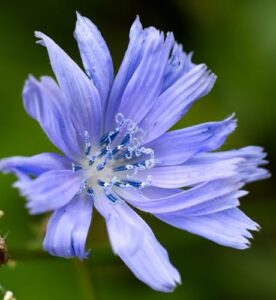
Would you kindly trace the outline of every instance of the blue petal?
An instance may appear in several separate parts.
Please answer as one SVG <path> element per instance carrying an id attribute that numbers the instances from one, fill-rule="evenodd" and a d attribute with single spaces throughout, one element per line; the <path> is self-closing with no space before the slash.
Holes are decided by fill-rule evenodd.
<path id="1" fill-rule="evenodd" d="M 179 120 L 188 110 L 195 101 L 209 92 L 215 82 L 216 76 L 209 71 L 204 64 L 196 66 L 186 73 L 157 98 L 153 106 L 141 123 L 141 127 L 147 134 L 144 140 L 145 143 L 152 141 L 163 134 Z"/>
<path id="2" fill-rule="evenodd" d="M 194 234 L 196 234 L 213 241 L 221 245 L 239 249 L 245 249 L 249 247 L 250 243 L 248 239 L 253 237 L 249 231 L 250 230 L 256 231 L 260 226 L 245 215 L 242 211 L 237 208 L 232 208 L 223 211 L 199 216 L 190 217 L 186 217 L 185 214 L 157 214 L 156 216 L 163 221 L 178 228 L 183 229 Z"/>
<path id="3" fill-rule="evenodd" d="M 170 51 L 173 45 L 174 40 L 173 36 L 170 32 L 165 39 L 163 33 L 152 27 L 151 27 L 144 30 L 144 36 L 143 52 L 141 60 L 134 73 L 127 85 L 123 94 L 120 105 L 119 110 L 125 117 L 131 119 L 134 123 L 139 123 L 154 104 L 157 98 L 160 94 L 162 90 L 163 84 L 164 71 L 166 66 Z"/>
<path id="4" fill-rule="evenodd" d="M 123 94 L 126 87 L 128 83 L 136 69 L 141 59 L 143 47 L 144 37 L 144 32 L 142 26 L 138 17 L 137 17 L 132 26 L 130 30 L 129 37 L 129 44 L 123 60 L 114 81 L 110 95 L 108 100 L 106 113 L 105 124 L 105 131 L 112 130 L 115 122 L 114 117 L 118 111 Z"/>
<path id="5" fill-rule="evenodd" d="M 265 159 L 267 154 L 264 152 L 262 147 L 253 146 L 249 146 L 237 150 L 233 150 L 220 152 L 210 153 L 202 153 L 195 156 L 195 159 L 199 159 L 202 161 L 225 162 L 229 159 L 235 159 L 239 158 L 243 160 L 239 165 L 237 175 L 244 183 L 248 183 L 264 179 L 270 177 L 269 172 L 265 169 L 260 167 L 268 163 Z"/>
<path id="6" fill-rule="evenodd" d="M 69 203 L 55 211 L 49 221 L 46 234 L 44 241 L 44 249 L 52 255 L 68 258 L 77 257 L 82 260 L 86 258 L 89 253 L 85 251 L 85 246 L 86 240 L 92 217 L 92 202 L 91 198 L 84 195 L 79 195 L 72 199 Z"/>
<path id="7" fill-rule="evenodd" d="M 80 136 L 84 137 L 85 131 L 88 131 L 91 137 L 98 140 L 101 133 L 101 128 L 102 110 L 101 103 L 98 92 L 92 81 L 91 81 L 79 67 L 54 41 L 42 33 L 36 31 L 36 37 L 40 39 L 38 43 L 46 47 L 49 55 L 52 67 L 63 94 L 68 104 L 63 108 L 69 110 L 69 114 L 72 121 Z"/>
<path id="8" fill-rule="evenodd" d="M 163 92 L 173 84 L 181 77 L 186 73 L 190 71 L 190 70 L 196 65 L 191 62 L 192 57 L 192 53 L 186 54 L 183 50 L 183 46 L 176 43 L 175 43 L 171 54 L 166 67 L 163 86 Z"/>
<path id="9" fill-rule="evenodd" d="M 119 204 L 111 205 L 106 198 L 99 201 L 95 201 L 95 205 L 98 211 L 105 217 L 110 240 L 114 253 L 120 256 L 127 266 L 131 269 L 135 276 L 155 290 L 165 292 L 171 292 L 181 280 L 178 272 L 170 263 L 167 252 L 156 239 L 153 233 L 147 224 L 131 209 L 125 204 Z"/>
<path id="10" fill-rule="evenodd" d="M 163 33 L 152 27 L 143 29 L 138 16 L 131 28 L 129 45 L 123 61 L 115 80 L 108 102 L 106 120 L 106 130 L 110 130 L 114 125 L 115 115 L 119 112 L 136 123 L 138 123 L 150 109 L 161 92 L 163 87 L 165 70 L 171 49 L 172 49 L 174 41 L 173 35 L 169 33 L 164 41 Z"/>
<path id="11" fill-rule="evenodd" d="M 117 189 L 116 191 L 120 197 L 141 210 L 155 214 L 163 214 L 176 213 L 180 212 L 184 215 L 205 214 L 216 211 L 220 211 L 227 208 L 239 205 L 238 198 L 244 195 L 245 191 L 238 191 L 242 185 L 241 183 L 231 178 L 232 179 L 222 179 L 208 182 L 187 190 L 173 190 L 175 191 L 179 191 L 174 194 L 170 193 L 165 194 L 161 188 L 158 196 L 158 191 L 155 190 L 155 198 L 150 198 L 152 193 L 148 193 L 146 189 L 139 192 L 128 189 Z"/>
<path id="12" fill-rule="evenodd" d="M 163 198 L 167 197 L 172 196 L 181 192 L 183 192 L 183 190 L 181 189 L 177 189 L 169 188 L 171 189 L 164 188 L 160 188 L 156 187 L 149 185 L 151 186 L 146 186 L 141 190 L 141 194 L 145 196 L 150 199 L 154 199 Z"/>
<path id="13" fill-rule="evenodd" d="M 113 69 L 113 65 L 111 56 L 107 46 L 101 34 L 95 25 L 88 19 L 84 17 L 77 13 L 77 21 L 75 30 L 74 35 L 78 43 L 79 48 L 83 63 L 87 74 L 93 81 L 95 85 L 98 90 L 102 103 L 103 108 L 109 94 L 110 89 L 112 85 L 114 76 Z"/>
<path id="14" fill-rule="evenodd" d="M 0 170 L 5 173 L 15 173 L 18 171 L 27 175 L 38 176 L 46 172 L 51 170 L 66 169 L 70 168 L 70 162 L 65 157 L 58 154 L 52 153 L 44 153 L 29 157 L 16 156 L 0 160 Z"/>
<path id="15" fill-rule="evenodd" d="M 158 165 L 166 166 L 167 165 L 177 165 L 186 161 L 199 152 L 205 152 L 215 150 L 222 145 L 227 137 L 236 127 L 236 121 L 231 116 L 223 121 L 206 123 L 166 133 L 160 137 L 145 146 L 153 149 L 155 158 L 158 162 Z"/>
<path id="16" fill-rule="evenodd" d="M 159 167 L 157 166 L 151 169 L 140 172 L 133 176 L 134 179 L 145 182 L 149 175 L 150 176 L 152 185 L 157 187 L 166 188 L 177 188 L 194 186 L 194 185 L 218 179 L 228 178 L 234 176 L 238 174 L 238 169 L 243 160 L 242 158 L 238 158 L 226 159 L 222 161 L 215 161 L 202 159 L 198 158 L 189 160 L 182 165 L 170 166 L 164 166 Z"/>
<path id="17" fill-rule="evenodd" d="M 18 188 L 23 196 L 24 196 L 28 199 L 27 206 L 31 214 L 37 214 L 57 209 L 65 205 L 78 193 L 82 179 L 70 170 L 54 170 L 41 174 L 37 179 L 33 180 L 20 180 L 13 185 Z"/>
<path id="18" fill-rule="evenodd" d="M 44 131 L 53 144 L 57 147 L 68 157 L 72 159 L 82 153 L 79 145 L 78 147 L 78 137 L 69 116 L 69 112 L 66 108 L 67 106 L 67 102 L 55 81 L 49 77 L 42 77 L 40 82 L 33 77 L 30 77 L 26 82 L 23 91 L 23 100 L 25 109 L 30 116 L 37 120 Z"/>

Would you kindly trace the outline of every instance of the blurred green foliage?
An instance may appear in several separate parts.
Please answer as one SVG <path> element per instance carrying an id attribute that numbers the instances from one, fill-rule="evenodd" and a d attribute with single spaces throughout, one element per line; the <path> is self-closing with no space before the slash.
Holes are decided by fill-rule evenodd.
<path id="1" fill-rule="evenodd" d="M 264 145 L 269 155 L 271 172 L 275 169 L 276 155 L 275 122 L 276 36 L 276 0 L 270 0 L 186 0 L 159 1 L 155 0 L 123 0 L 119 1 L 103 0 L 51 0 L 45 1 L 1 1 L 0 20 L 0 67 L 0 101 L 1 105 L 0 132 L 0 157 L 15 155 L 28 155 L 55 150 L 36 123 L 24 113 L 21 98 L 21 92 L 24 81 L 30 72 L 35 75 L 52 74 L 45 49 L 36 46 L 33 31 L 40 30 L 54 38 L 76 61 L 81 62 L 72 36 L 76 10 L 92 19 L 101 30 L 112 52 L 117 69 L 128 42 L 128 30 L 137 13 L 145 26 L 153 25 L 165 31 L 173 31 L 178 41 L 183 44 L 186 51 L 194 51 L 194 61 L 206 63 L 219 77 L 211 94 L 195 104 L 189 113 L 176 127 L 180 127 L 211 120 L 220 120 L 235 111 L 240 123 L 237 130 L 227 141 L 226 148 L 236 148 L 251 144 Z M 24 207 L 24 200 L 10 187 L 15 177 L 0 175 L 1 182 L 0 209 L 5 210 L 5 215 L 0 221 L 0 234 L 6 234 L 11 257 L 16 262 L 0 268 L 0 283 L 7 288 L 13 290 L 18 300 L 56 300 L 157 299 L 184 299 L 189 300 L 212 299 L 237 299 L 276 300 L 276 263 L 275 184 L 274 179 L 249 186 L 250 194 L 242 202 L 243 210 L 263 226 L 261 232 L 256 234 L 252 247 L 245 251 L 227 249 L 161 223 L 146 214 L 145 218 L 152 227 L 158 238 L 168 250 L 172 261 L 181 272 L 183 284 L 173 294 L 162 294 L 153 291 L 138 281 L 123 264 L 110 250 L 103 220 L 95 213 L 88 243 L 92 250 L 89 260 L 83 262 L 54 258 L 41 251 L 41 247 L 46 220 L 45 216 L 29 216 Z"/>

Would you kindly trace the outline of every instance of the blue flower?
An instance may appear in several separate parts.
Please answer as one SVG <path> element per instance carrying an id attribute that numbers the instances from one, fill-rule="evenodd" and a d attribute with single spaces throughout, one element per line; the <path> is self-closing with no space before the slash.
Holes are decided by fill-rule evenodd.
<path id="1" fill-rule="evenodd" d="M 165 34 L 152 27 L 144 29 L 137 17 L 130 30 L 129 44 L 117 75 L 114 77 L 112 60 L 106 44 L 97 28 L 92 22 L 78 14 L 74 36 L 78 44 L 85 72 L 52 40 L 41 32 L 36 32 L 38 43 L 46 47 L 57 82 L 46 75 L 38 80 L 31 76 L 26 82 L 23 92 L 24 105 L 28 114 L 37 120 L 48 137 L 64 154 L 45 153 L 29 157 L 13 157 L 1 160 L 0 167 L 2 171 L 15 173 L 19 180 L 14 184 L 27 199 L 27 207 L 32 215 L 54 211 L 48 223 L 44 247 L 50 254 L 67 258 L 76 257 L 83 259 L 88 255 L 85 244 L 94 208 L 104 217 L 113 251 L 120 257 L 138 278 L 156 291 L 171 292 L 180 281 L 179 273 L 170 263 L 167 252 L 160 244 L 149 227 L 131 207 L 150 213 L 166 223 L 204 237 L 221 245 L 242 249 L 249 247 L 250 230 L 257 230 L 258 226 L 239 209 L 239 198 L 247 193 L 241 189 L 246 183 L 268 177 L 268 172 L 260 166 L 266 163 L 262 148 L 252 146 L 230 151 L 215 152 L 237 125 L 233 116 L 222 121 L 206 123 L 178 130 L 167 132 L 189 109 L 194 102 L 208 93 L 214 84 L 216 77 L 204 64 L 195 65 L 191 60 L 191 54 L 184 53 L 181 45 L 177 44 L 172 33 Z"/>

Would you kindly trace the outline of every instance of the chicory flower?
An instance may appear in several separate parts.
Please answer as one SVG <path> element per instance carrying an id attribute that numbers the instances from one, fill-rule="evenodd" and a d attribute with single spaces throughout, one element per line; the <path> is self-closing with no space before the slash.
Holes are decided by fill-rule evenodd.
<path id="1" fill-rule="evenodd" d="M 45 75 L 38 80 L 31 76 L 26 81 L 23 92 L 24 105 L 28 114 L 38 122 L 50 140 L 64 154 L 44 153 L 29 157 L 13 157 L 1 160 L 0 169 L 4 172 L 12 172 L 19 178 L 15 185 L 27 200 L 27 207 L 32 215 L 54 211 L 49 221 L 43 247 L 52 255 L 68 258 L 75 257 L 83 259 L 88 255 L 85 245 L 94 207 L 104 217 L 113 251 L 120 257 L 138 278 L 156 291 L 171 292 L 180 281 L 180 275 L 170 262 L 166 251 L 157 240 L 150 228 L 132 208 L 134 207 L 151 214 L 171 225 L 201 236 L 222 245 L 239 249 L 247 248 L 251 237 L 250 230 L 257 230 L 259 226 L 239 209 L 239 198 L 247 193 L 241 189 L 246 183 L 266 178 L 269 173 L 261 167 L 265 162 L 262 148 L 250 146 L 238 150 L 215 152 L 236 127 L 236 120 L 231 116 L 222 121 L 205 123 L 187 128 L 167 132 L 189 109 L 194 102 L 208 93 L 214 85 L 216 77 L 204 64 L 195 64 L 191 61 L 192 55 L 183 52 L 182 46 L 176 43 L 172 33 L 165 34 L 152 27 L 144 29 L 137 17 L 131 28 L 129 44 L 118 73 L 114 76 L 112 60 L 108 48 L 97 27 L 88 19 L 78 14 L 74 36 L 78 44 L 85 72 L 51 39 L 41 32 L 36 32 L 38 43 L 46 47 L 57 81 Z"/>

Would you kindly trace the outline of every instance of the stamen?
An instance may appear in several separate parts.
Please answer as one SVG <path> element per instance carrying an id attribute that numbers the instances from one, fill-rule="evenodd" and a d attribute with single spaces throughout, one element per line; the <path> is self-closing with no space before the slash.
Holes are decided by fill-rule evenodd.
<path id="1" fill-rule="evenodd" d="M 89 162 L 89 166 L 92 166 L 94 164 L 96 157 L 94 156 L 89 155 L 87 158 L 88 158 Z"/>
<path id="2" fill-rule="evenodd" d="M 106 147 L 105 152 L 104 150 L 105 154 L 103 161 L 97 165 L 97 170 L 100 171 L 104 169 L 107 164 L 112 158 L 113 157 L 111 149 L 108 147 Z"/>
<path id="3" fill-rule="evenodd" d="M 87 188 L 87 184 L 88 180 L 87 179 L 83 179 L 80 185 L 79 191 L 78 194 L 80 194 L 86 190 Z"/>
<path id="4" fill-rule="evenodd" d="M 77 165 L 74 163 L 72 163 L 72 171 L 74 172 L 78 172 L 76 171 L 82 170 L 82 167 L 78 165 Z"/>
<path id="5" fill-rule="evenodd" d="M 133 158 L 134 155 L 137 148 L 139 147 L 140 143 L 138 139 L 137 138 L 133 138 L 133 137 L 130 133 L 131 140 L 126 148 L 126 150 L 116 157 L 115 160 L 119 160 L 120 159 L 125 158 L 129 160 Z"/>
<path id="6" fill-rule="evenodd" d="M 131 134 L 129 133 L 127 133 L 127 134 L 123 139 L 119 145 L 115 147 L 112 151 L 112 155 L 115 156 L 119 151 L 124 150 L 128 147 L 126 146 L 132 143 L 132 138 L 133 138 Z M 127 153 L 127 150 L 123 152 L 115 158 L 113 159 L 118 160 L 122 155 L 123 157 L 125 153 Z"/>
<path id="7" fill-rule="evenodd" d="M 101 180 L 97 180 L 98 185 L 104 188 L 104 189 L 106 193 L 111 193 L 113 186 L 115 185 L 118 180 L 118 179 L 115 175 L 110 181 L 109 183 L 105 182 Z"/>
<path id="8" fill-rule="evenodd" d="M 122 188 L 135 188 L 142 189 L 147 186 L 151 185 L 151 181 L 152 181 L 151 175 L 148 175 L 146 180 L 145 182 L 130 180 L 123 180 L 115 183 L 116 186 Z"/>
<path id="9" fill-rule="evenodd" d="M 106 194 L 107 198 L 114 204 L 119 203 L 122 201 L 120 199 L 116 197 L 112 194 L 110 193 L 111 194 Z"/>
<path id="10" fill-rule="evenodd" d="M 131 143 L 132 141 L 132 135 L 129 133 L 128 132 L 121 142 L 120 146 L 121 144 L 121 146 L 125 146 Z"/>
<path id="11" fill-rule="evenodd" d="M 134 170 L 137 171 L 142 170 L 149 169 L 153 167 L 155 163 L 154 159 L 151 159 L 140 162 L 136 162 L 138 163 L 131 164 L 120 166 L 113 168 L 113 171 L 118 172 L 130 170 Z"/>
<path id="12" fill-rule="evenodd" d="M 116 176 L 115 176 L 111 179 L 110 183 L 104 182 L 102 180 L 98 180 L 97 182 L 99 186 L 103 187 L 105 194 L 109 200 L 111 200 L 112 203 L 121 203 L 122 201 L 117 195 L 117 197 L 112 193 L 112 189 L 115 184 L 116 186 L 117 180 L 118 180 Z"/>
<path id="13" fill-rule="evenodd" d="M 120 129 L 118 126 L 116 129 L 112 131 L 107 133 L 101 138 L 100 143 L 101 146 L 106 145 L 112 144 L 111 143 L 116 137 L 120 131 Z"/>
<path id="14" fill-rule="evenodd" d="M 125 122 L 125 118 L 123 114 L 121 113 L 117 113 L 115 117 L 115 122 L 118 124 L 123 124 Z"/>
<path id="15" fill-rule="evenodd" d="M 87 188 L 87 193 L 90 197 L 94 198 L 95 196 L 93 189 L 90 187 Z"/>
<path id="16" fill-rule="evenodd" d="M 143 184 L 143 182 L 133 181 L 127 180 L 125 180 L 120 183 L 118 183 L 118 186 L 121 187 L 125 188 L 132 187 L 137 188 L 139 189 Z"/>
<path id="17" fill-rule="evenodd" d="M 91 142 L 90 137 L 88 131 L 85 131 L 85 154 L 87 157 L 90 153 L 92 145 Z"/>
<path id="18" fill-rule="evenodd" d="M 105 185 L 105 182 L 101 180 L 98 179 L 97 182 L 98 185 L 102 187 L 106 186 Z"/>

